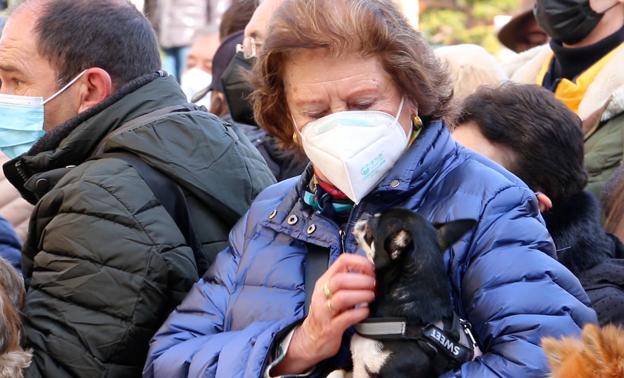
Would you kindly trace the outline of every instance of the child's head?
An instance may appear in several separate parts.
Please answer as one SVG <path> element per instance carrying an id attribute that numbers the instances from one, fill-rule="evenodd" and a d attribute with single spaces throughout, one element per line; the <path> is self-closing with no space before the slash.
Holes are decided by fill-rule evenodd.
<path id="1" fill-rule="evenodd" d="M 584 168 L 583 136 L 579 117 L 558 100 L 547 90 L 537 86 L 507 83 L 497 88 L 481 88 L 464 101 L 460 115 L 455 125 L 453 136 L 459 143 L 499 163 L 524 181 L 533 191 L 545 193 L 555 204 L 583 190 L 587 181 L 587 174 Z"/>
<path id="2" fill-rule="evenodd" d="M 25 293 L 23 279 L 9 263 L 0 257 L 0 368 L 0 378 L 9 378 L 22 377 L 22 369 L 30 366 L 31 354 L 23 350 L 20 345 L 21 332 L 22 326 L 20 314 L 20 310 L 23 306 Z"/>

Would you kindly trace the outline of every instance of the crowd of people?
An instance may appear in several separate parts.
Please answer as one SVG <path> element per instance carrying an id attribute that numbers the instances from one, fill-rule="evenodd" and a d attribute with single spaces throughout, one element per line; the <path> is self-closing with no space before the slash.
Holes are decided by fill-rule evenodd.
<path id="1" fill-rule="evenodd" d="M 433 49 L 390 0 L 232 0 L 225 10 L 212 1 L 145 1 L 143 13 L 127 0 L 25 0 L 11 11 L 0 38 L 0 216 L 0 377 L 315 377 L 352 366 L 349 344 L 356 325 L 370 317 L 369 307 L 381 293 L 376 286 L 375 269 L 352 233 L 357 222 L 396 206 L 414 211 L 435 225 L 468 218 L 477 224 L 443 255 L 454 311 L 475 337 L 475 357 L 444 377 L 543 377 L 550 371 L 541 340 L 580 336 L 587 325 L 624 327 L 624 73 L 624 0 L 530 0 L 498 37 L 519 54 L 503 65 L 479 46 L 463 45 Z M 320 276 L 311 283 L 305 267 L 319 250 L 328 256 Z"/>

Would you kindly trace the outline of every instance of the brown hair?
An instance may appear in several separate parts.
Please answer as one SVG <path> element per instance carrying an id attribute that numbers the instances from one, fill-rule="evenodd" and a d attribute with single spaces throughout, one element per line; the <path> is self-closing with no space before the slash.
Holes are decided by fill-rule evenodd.
<path id="1" fill-rule="evenodd" d="M 604 212 L 606 215 L 605 230 L 616 235 L 624 242 L 624 165 L 615 171 L 610 180 L 605 187 L 603 202 L 604 204 Z"/>
<path id="2" fill-rule="evenodd" d="M 583 190 L 587 182 L 587 174 L 584 165 L 583 137 L 580 118 L 546 89 L 535 85 L 522 85 L 509 82 L 495 88 L 482 86 L 464 100 L 460 115 L 457 121 L 458 127 L 472 121 L 487 140 L 510 150 L 512 156 L 506 168 L 523 180 L 533 191 L 542 191 L 552 199 L 555 207 Z"/>
<path id="3" fill-rule="evenodd" d="M 24 303 L 25 292 L 23 279 L 7 261 L 0 257 L 0 378 L 15 378 L 22 377 L 22 370 L 30 365 L 32 357 L 31 352 L 22 350 L 20 343 L 22 326 L 20 314 L 20 311 Z"/>
<path id="4" fill-rule="evenodd" d="M 219 34 L 221 43 L 222 41 L 229 36 L 237 32 L 244 30 L 246 26 L 249 22 L 254 12 L 258 5 L 258 0 L 233 0 L 229 8 L 223 14 L 219 28 Z"/>
<path id="5" fill-rule="evenodd" d="M 252 98 L 255 118 L 258 124 L 280 140 L 285 147 L 296 148 L 293 138 L 294 130 L 286 100 L 283 81 L 284 68 L 291 54 L 296 54 L 299 49 L 323 48 L 335 56 L 355 52 L 367 57 L 376 57 L 405 97 L 417 105 L 420 116 L 439 118 L 446 116 L 452 92 L 449 78 L 445 68 L 436 57 L 421 35 L 413 29 L 391 0 L 286 0 L 273 18 L 270 29 L 252 76 L 255 88 Z"/>

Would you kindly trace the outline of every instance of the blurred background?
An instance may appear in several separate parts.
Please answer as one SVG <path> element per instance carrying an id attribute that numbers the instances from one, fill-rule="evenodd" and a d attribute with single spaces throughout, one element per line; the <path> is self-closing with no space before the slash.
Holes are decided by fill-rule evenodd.
<path id="1" fill-rule="evenodd" d="M 516 53 L 547 42 L 547 36 L 537 27 L 531 11 L 535 0 L 394 0 L 413 25 L 422 32 L 429 42 L 435 47 L 469 43 L 481 46 L 501 62 L 513 60 Z M 176 76 L 180 81 L 183 72 L 191 68 L 187 61 L 191 46 L 199 34 L 208 35 L 210 30 L 217 31 L 223 15 L 233 3 L 243 3 L 248 2 L 256 5 L 260 0 L 128 0 L 140 10 L 147 14 L 158 33 L 163 53 L 163 68 Z M 4 24 L 4 17 L 9 9 L 24 0 L 0 0 L 0 29 Z M 213 54 L 218 44 L 211 47 L 206 43 L 199 47 Z M 210 67 L 205 67 L 206 72 L 210 73 Z M 171 17 L 161 15 L 171 13 Z M 207 80 L 196 80 L 201 83 Z"/>
<path id="2" fill-rule="evenodd" d="M 463 43 L 474 43 L 482 46 L 495 55 L 502 47 L 496 37 L 497 30 L 505 24 L 513 14 L 520 10 L 521 0 L 397 0 L 407 16 L 414 25 L 418 25 L 419 29 L 424 33 L 433 45 L 445 45 Z M 228 7 L 230 0 L 212 0 L 216 13 L 220 13 Z M 21 0 L 0 0 L 0 9 L 5 9 Z M 144 0 L 131 0 L 139 9 L 143 9 Z"/>

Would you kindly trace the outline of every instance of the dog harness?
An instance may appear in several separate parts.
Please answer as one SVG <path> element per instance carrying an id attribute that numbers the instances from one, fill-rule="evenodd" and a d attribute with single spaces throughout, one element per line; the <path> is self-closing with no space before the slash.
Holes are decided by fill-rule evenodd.
<path id="1" fill-rule="evenodd" d="M 470 323 L 453 313 L 453 319 L 449 321 L 441 321 L 424 325 L 418 325 L 410 324 L 406 318 L 370 318 L 356 325 L 355 329 L 358 334 L 364 337 L 381 341 L 396 340 L 402 340 L 416 342 L 432 359 L 434 370 L 440 374 L 452 370 L 482 354 L 472 333 Z"/>

